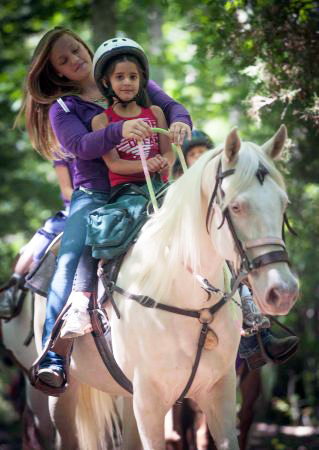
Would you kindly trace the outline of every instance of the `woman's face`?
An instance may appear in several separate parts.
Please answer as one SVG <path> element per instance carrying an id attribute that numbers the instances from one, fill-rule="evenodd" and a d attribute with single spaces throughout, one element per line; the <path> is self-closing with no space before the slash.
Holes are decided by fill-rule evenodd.
<path id="1" fill-rule="evenodd" d="M 50 56 L 50 61 L 58 76 L 64 76 L 70 80 L 80 82 L 85 80 L 91 75 L 92 65 L 92 61 L 89 53 L 85 47 L 78 41 L 68 34 L 64 34 L 53 45 Z"/>

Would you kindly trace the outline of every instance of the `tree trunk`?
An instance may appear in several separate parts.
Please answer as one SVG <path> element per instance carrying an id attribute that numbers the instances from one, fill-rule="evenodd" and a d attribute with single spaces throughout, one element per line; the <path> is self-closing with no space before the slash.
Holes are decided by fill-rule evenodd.
<path id="1" fill-rule="evenodd" d="M 117 27 L 117 21 L 116 0 L 93 0 L 91 8 L 91 15 L 92 37 L 93 42 L 94 50 L 104 41 L 115 36 Z"/>
<path id="2" fill-rule="evenodd" d="M 162 32 L 163 18 L 162 10 L 158 6 L 152 5 L 149 10 L 148 19 L 148 26 L 151 45 L 150 44 L 149 50 L 150 56 L 153 55 L 153 61 L 157 61 L 152 65 L 151 72 L 151 78 L 159 84 L 162 85 L 164 80 L 164 75 L 162 66 L 160 62 L 157 62 L 159 59 L 163 49 L 163 36 Z"/>

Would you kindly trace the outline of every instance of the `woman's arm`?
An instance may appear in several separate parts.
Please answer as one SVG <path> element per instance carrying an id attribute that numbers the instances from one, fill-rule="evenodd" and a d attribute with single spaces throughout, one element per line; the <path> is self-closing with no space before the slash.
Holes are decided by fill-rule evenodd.
<path id="1" fill-rule="evenodd" d="M 165 93 L 154 81 L 150 80 L 147 85 L 147 91 L 149 95 L 151 102 L 161 108 L 164 114 L 168 124 L 170 125 L 174 122 L 182 122 L 192 128 L 192 121 L 190 115 L 184 106 L 174 100 Z"/>

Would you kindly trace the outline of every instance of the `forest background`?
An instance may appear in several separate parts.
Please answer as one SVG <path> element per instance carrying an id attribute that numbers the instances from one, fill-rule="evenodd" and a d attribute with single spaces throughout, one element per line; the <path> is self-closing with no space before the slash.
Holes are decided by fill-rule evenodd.
<path id="1" fill-rule="evenodd" d="M 103 41 L 114 36 L 127 36 L 136 40 L 144 47 L 151 63 L 151 78 L 161 84 L 165 91 L 188 109 L 193 119 L 194 128 L 206 131 L 216 144 L 222 141 L 233 126 L 238 126 L 241 137 L 261 144 L 271 137 L 283 122 L 287 125 L 289 137 L 289 150 L 279 166 L 285 175 L 291 203 L 288 210 L 289 219 L 298 236 L 286 235 L 292 264 L 300 278 L 300 299 L 289 315 L 279 320 L 291 327 L 301 339 L 300 350 L 285 366 L 267 369 L 264 377 L 265 407 L 263 411 L 264 418 L 284 424 L 319 425 L 319 365 L 318 350 L 319 328 L 319 285 L 318 274 L 319 222 L 319 23 L 319 2 L 309 0 L 200 0 L 92 0 L 3 0 L 0 12 L 0 143 L 1 153 L 0 178 L 0 281 L 5 281 L 9 275 L 16 254 L 46 219 L 61 207 L 56 179 L 50 163 L 42 159 L 32 148 L 25 131 L 11 128 L 21 102 L 23 82 L 33 49 L 44 32 L 55 26 L 67 26 L 77 32 L 95 49 Z M 0 414 L 4 413 L 6 406 L 0 402 Z"/>

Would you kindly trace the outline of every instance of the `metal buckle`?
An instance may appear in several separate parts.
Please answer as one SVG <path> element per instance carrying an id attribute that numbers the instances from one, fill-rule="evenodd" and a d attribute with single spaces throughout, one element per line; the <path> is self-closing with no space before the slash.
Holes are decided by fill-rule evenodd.
<path id="1" fill-rule="evenodd" d="M 200 317 L 199 315 L 199 320 L 201 324 L 208 324 L 212 323 L 214 319 L 214 315 L 211 312 L 209 308 L 203 308 L 199 311 Z"/>

